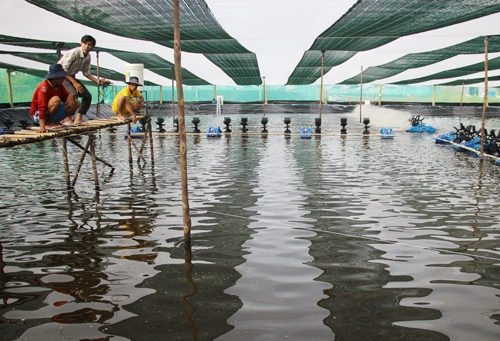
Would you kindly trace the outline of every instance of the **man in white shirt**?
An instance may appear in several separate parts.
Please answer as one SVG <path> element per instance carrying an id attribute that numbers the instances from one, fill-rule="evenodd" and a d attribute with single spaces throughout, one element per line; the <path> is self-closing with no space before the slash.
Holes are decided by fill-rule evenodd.
<path id="1" fill-rule="evenodd" d="M 80 106 L 76 113 L 74 123 L 70 117 L 68 117 L 65 122 L 70 124 L 72 123 L 79 124 L 84 122 L 82 116 L 86 114 L 92 102 L 92 95 L 87 89 L 81 81 L 76 79 L 76 73 L 81 72 L 86 78 L 99 84 L 107 84 L 110 82 L 103 78 L 97 78 L 90 73 L 91 60 L 90 51 L 95 47 L 96 39 L 89 35 L 84 35 L 81 40 L 81 46 L 69 50 L 58 62 L 68 74 L 63 84 L 67 91 L 76 97 L 80 97 L 82 98 Z"/>

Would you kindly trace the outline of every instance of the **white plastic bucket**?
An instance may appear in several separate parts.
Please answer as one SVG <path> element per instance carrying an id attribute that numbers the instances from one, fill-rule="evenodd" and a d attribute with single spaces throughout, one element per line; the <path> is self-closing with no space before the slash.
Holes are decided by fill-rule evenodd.
<path id="1" fill-rule="evenodd" d="M 129 77 L 134 77 L 134 76 L 139 78 L 139 83 L 144 84 L 144 64 L 126 64 L 124 65 L 125 71 L 125 80 L 126 82 L 131 78 Z M 142 92 L 143 88 L 141 85 L 139 88 L 138 86 L 138 90 Z"/>

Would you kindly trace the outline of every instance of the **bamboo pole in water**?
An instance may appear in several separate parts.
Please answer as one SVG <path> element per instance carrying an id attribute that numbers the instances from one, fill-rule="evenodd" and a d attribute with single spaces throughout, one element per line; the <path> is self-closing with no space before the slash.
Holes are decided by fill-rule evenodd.
<path id="1" fill-rule="evenodd" d="M 91 134 L 93 133 L 89 134 L 89 139 L 91 140 L 90 145 L 90 149 L 92 165 L 94 181 L 95 185 L 95 190 L 99 191 L 100 187 L 98 177 L 97 164 L 95 150 L 95 138 L 93 134 Z"/>
<path id="2" fill-rule="evenodd" d="M 71 187 L 74 188 L 77 180 L 80 173 L 81 167 L 82 169 L 84 159 L 88 152 L 90 155 L 89 148 L 92 141 L 89 134 L 88 141 L 85 148 L 84 148 L 78 164 L 76 168 L 74 177 L 71 184 Z M 68 140 L 74 143 L 76 142 L 71 141 L 71 139 Z"/>
<path id="3" fill-rule="evenodd" d="M 172 102 L 172 122 L 174 125 L 175 121 L 175 109 L 174 92 L 174 85 L 175 73 L 175 69 L 172 69 L 171 87 L 172 91 L 171 90 Z"/>
<path id="4" fill-rule="evenodd" d="M 10 108 L 12 108 L 14 107 L 13 100 L 12 90 L 11 81 L 11 76 L 10 71 L 8 68 L 6 71 L 7 84 L 7 88 L 8 92 L 9 102 Z"/>
<path id="5" fill-rule="evenodd" d="M 127 124 L 127 136 L 128 146 L 129 162 L 130 166 L 133 162 L 132 153 L 132 147 L 131 130 L 131 125 L 129 121 Z"/>
<path id="6" fill-rule="evenodd" d="M 360 124 L 362 121 L 362 98 L 363 80 L 363 66 L 361 66 L 360 81 Z"/>
<path id="7" fill-rule="evenodd" d="M 96 60 L 97 64 L 96 71 L 96 75 L 98 80 L 97 85 L 97 110 L 97 119 L 101 118 L 100 117 L 100 100 L 101 93 L 100 78 L 99 59 L 99 51 L 96 51 Z"/>
<path id="8" fill-rule="evenodd" d="M 74 140 L 70 137 L 68 137 L 67 140 L 71 142 L 71 143 L 79 148 L 83 151 L 86 151 L 86 154 L 90 154 L 89 150 L 88 152 L 88 147 L 83 147 L 81 144 Z M 96 156 L 96 160 L 106 165 L 114 170 L 114 169 L 113 165 L 112 165 L 101 158 L 100 158 Z"/>
<path id="9" fill-rule="evenodd" d="M 379 84 L 379 92 L 378 99 L 378 103 L 379 107 L 381 105 L 382 97 L 382 84 Z"/>
<path id="10" fill-rule="evenodd" d="M 188 187 L 187 164 L 186 130 L 185 126 L 184 107 L 184 101 L 182 83 L 181 54 L 180 19 L 180 15 L 179 0 L 174 0 L 173 4 L 174 14 L 174 50 L 175 72 L 177 87 L 178 111 L 179 143 L 180 147 L 181 184 L 182 190 L 183 226 L 185 245 L 191 245 L 191 221 L 189 208 Z"/>
<path id="11" fill-rule="evenodd" d="M 322 115 L 322 109 L 323 97 L 324 77 L 324 50 L 322 50 L 321 53 L 321 80 L 319 102 L 320 100 L 319 107 L 319 117 L 321 121 Z"/>
<path id="12" fill-rule="evenodd" d="M 61 140 L 62 142 L 63 162 L 64 166 L 65 176 L 65 180 L 67 188 L 67 190 L 71 190 L 70 179 L 69 164 L 67 152 L 67 147 L 66 138 L 64 137 L 63 136 Z"/>
<path id="13" fill-rule="evenodd" d="M 482 113 L 481 130 L 481 141 L 480 154 L 482 158 L 484 151 L 484 146 L 485 134 L 484 130 L 485 128 L 485 124 L 486 108 L 488 104 L 488 58 L 489 40 L 488 35 L 485 39 L 485 72 L 484 93 L 484 97 Z"/>
<path id="14" fill-rule="evenodd" d="M 465 80 L 463 80 L 461 92 L 460 107 L 460 114 L 459 118 L 461 122 L 462 109 L 463 99 L 464 90 Z"/>
<path id="15" fill-rule="evenodd" d="M 151 161 L 153 165 L 154 163 L 154 150 L 152 134 L 152 126 L 151 119 L 149 116 L 148 119 L 147 132 L 149 135 L 150 151 L 151 157 Z"/>
<path id="16" fill-rule="evenodd" d="M 266 90 L 265 75 L 263 78 L 263 116 L 265 116 L 266 112 Z"/>

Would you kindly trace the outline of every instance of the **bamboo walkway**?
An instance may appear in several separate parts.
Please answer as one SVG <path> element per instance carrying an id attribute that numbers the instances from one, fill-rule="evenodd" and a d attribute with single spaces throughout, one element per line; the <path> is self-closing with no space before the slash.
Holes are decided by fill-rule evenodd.
<path id="1" fill-rule="evenodd" d="M 61 129 L 55 129 L 49 130 L 49 133 L 40 134 L 35 131 L 39 128 L 37 127 L 15 131 L 11 134 L 0 135 L 0 148 L 5 147 L 11 147 L 24 144 L 28 144 L 57 138 L 90 133 L 97 131 L 101 129 L 130 124 L 131 119 L 123 121 L 118 120 L 115 118 L 104 119 L 90 120 L 80 125 L 67 126 Z"/>
<path id="2" fill-rule="evenodd" d="M 60 138 L 62 143 L 62 155 L 64 167 L 64 174 L 66 185 L 68 190 L 73 190 L 77 180 L 85 158 L 88 154 L 91 156 L 93 176 L 96 190 L 99 191 L 99 184 L 97 168 L 97 160 L 110 168 L 112 173 L 115 169 L 111 164 L 96 156 L 94 140 L 95 138 L 94 134 L 101 129 L 124 125 L 127 125 L 127 133 L 129 161 L 131 165 L 133 161 L 132 152 L 132 146 L 138 154 L 138 161 L 146 161 L 142 154 L 149 137 L 151 156 L 151 162 L 154 163 L 153 150 L 153 144 L 151 124 L 151 118 L 148 116 L 146 129 L 142 134 L 142 140 L 139 148 L 133 140 L 130 132 L 131 128 L 132 119 L 123 120 L 111 119 L 104 119 L 90 120 L 80 125 L 65 126 L 61 128 L 53 129 L 47 133 L 42 134 L 35 132 L 39 127 L 33 127 L 30 129 L 23 129 L 10 134 L 0 135 L 0 148 L 5 147 L 10 147 L 39 142 L 41 141 Z M 67 142 L 71 143 L 83 151 L 73 174 L 72 180 L 67 149 Z M 85 146 L 81 145 L 74 137 L 80 135 L 84 135 L 88 136 L 87 142 Z M 139 116 L 138 119 L 144 118 Z"/>

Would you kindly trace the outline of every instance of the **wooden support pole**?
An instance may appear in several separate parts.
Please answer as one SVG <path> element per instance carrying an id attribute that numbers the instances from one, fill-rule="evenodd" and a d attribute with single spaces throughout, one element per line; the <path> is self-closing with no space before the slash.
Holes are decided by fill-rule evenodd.
<path id="1" fill-rule="evenodd" d="M 75 141 L 70 137 L 66 138 L 72 143 L 82 150 L 88 150 L 88 147 L 84 148 L 82 145 Z M 96 156 L 96 160 L 102 163 L 111 168 L 114 170 L 114 166 L 107 162 L 101 158 Z M 88 154 L 90 154 L 90 152 L 88 151 L 85 152 Z"/>
<path id="2" fill-rule="evenodd" d="M 161 84 L 159 87 L 159 103 L 162 104 L 163 102 L 163 87 Z M 154 97 L 153 95 L 152 97 Z"/>
<path id="3" fill-rule="evenodd" d="M 381 105 L 382 99 L 382 84 L 380 84 L 379 87 L 378 103 L 379 107 Z"/>
<path id="4" fill-rule="evenodd" d="M 465 80 L 463 80 L 461 91 L 460 106 L 460 113 L 459 120 L 461 120 L 462 108 L 463 99 L 464 91 Z"/>
<path id="5" fill-rule="evenodd" d="M 182 195 L 183 223 L 184 241 L 186 245 L 191 245 L 191 222 L 189 206 L 188 191 L 187 160 L 186 131 L 184 117 L 184 100 L 182 83 L 181 52 L 180 17 L 180 13 L 179 0 L 173 0 L 174 18 L 174 50 L 175 70 L 177 86 L 178 108 L 178 118 L 180 153 L 181 179 Z"/>
<path id="6" fill-rule="evenodd" d="M 142 154 L 142 150 L 144 145 L 145 138 L 144 134 L 143 137 L 141 140 L 141 148 L 139 149 L 131 137 L 132 136 L 129 136 L 130 140 L 130 145 L 134 147 L 134 148 L 138 154 L 138 162 L 141 160 L 145 162 L 145 159 Z"/>
<path id="7" fill-rule="evenodd" d="M 150 148 L 150 156 L 152 164 L 154 164 L 154 149 L 153 145 L 152 128 L 151 117 L 148 117 L 147 131 L 149 136 Z"/>
<path id="8" fill-rule="evenodd" d="M 319 117 L 321 120 L 322 116 L 322 106 L 323 102 L 324 84 L 324 78 L 323 80 L 324 74 L 324 55 L 325 51 L 323 49 L 321 52 L 321 75 L 320 92 L 319 101 L 320 99 L 319 108 Z"/>
<path id="9" fill-rule="evenodd" d="M 75 171 L 74 177 L 72 181 L 71 187 L 74 188 L 75 185 L 78 177 L 84 160 L 87 153 L 91 153 L 88 151 L 92 140 L 89 134 L 89 137 L 86 146 L 83 150 L 83 152 L 80 158 L 79 162 Z M 72 142 L 75 143 L 74 141 L 71 141 L 71 139 L 68 139 Z"/>
<path id="10" fill-rule="evenodd" d="M 97 62 L 96 69 L 96 75 L 98 80 L 97 87 L 97 109 L 96 107 L 97 113 L 97 119 L 101 118 L 100 117 L 100 89 L 101 89 L 99 80 L 100 80 L 99 60 L 99 51 L 96 51 L 96 64 Z"/>
<path id="11" fill-rule="evenodd" d="M 143 131 L 143 135 L 141 139 L 141 145 L 139 149 L 139 155 L 142 156 L 146 141 L 148 137 L 148 129 L 146 126 L 144 133 Z M 140 157 L 139 157 L 137 161 L 139 161 Z M 145 159 L 143 158 L 142 158 L 143 160 Z"/>
<path id="12" fill-rule="evenodd" d="M 487 35 L 485 38 L 485 62 L 484 60 L 485 69 L 484 96 L 483 106 L 482 110 L 481 133 L 481 139 L 480 156 L 483 157 L 484 149 L 485 131 L 485 124 L 486 108 L 488 105 L 488 56 L 489 42 L 489 38 Z"/>
<path id="13" fill-rule="evenodd" d="M 362 101 L 363 77 L 363 66 L 361 66 L 360 81 L 360 124 L 362 121 Z"/>
<path id="14" fill-rule="evenodd" d="M 99 190 L 100 189 L 98 177 L 97 166 L 95 151 L 95 145 L 94 140 L 95 138 L 92 132 L 90 135 L 89 133 L 89 139 L 91 140 L 90 145 L 90 151 L 92 159 L 92 164 L 93 174 L 95 186 L 95 190 Z"/>
<path id="15" fill-rule="evenodd" d="M 432 106 L 435 106 L 436 104 L 436 85 L 433 85 L 433 93 Z"/>
<path id="16" fill-rule="evenodd" d="M 269 90 L 268 86 L 265 86 L 265 91 L 264 93 L 266 106 L 268 103 L 268 90 Z"/>
<path id="17" fill-rule="evenodd" d="M 131 127 L 130 123 L 131 122 L 127 123 L 127 136 L 128 146 L 129 160 L 129 164 L 131 164 L 133 163 L 132 152 L 132 144 L 131 131 Z"/>
<path id="18" fill-rule="evenodd" d="M 62 56 L 62 52 L 61 52 L 63 45 L 64 47 L 64 42 L 54 42 L 53 44 L 56 46 L 57 60 L 60 60 Z"/>
<path id="19" fill-rule="evenodd" d="M 67 147 L 66 138 L 64 137 L 62 137 L 62 145 L 63 159 L 65 175 L 65 180 L 67 188 L 67 190 L 71 190 L 70 178 L 69 165 L 67 151 Z"/>
<path id="20" fill-rule="evenodd" d="M 171 81 L 172 79 L 171 85 L 172 105 L 172 123 L 175 124 L 175 108 L 174 91 L 174 85 L 175 73 L 175 69 L 172 69 L 172 76 Z"/>
<path id="21" fill-rule="evenodd" d="M 6 69 L 7 87 L 9 102 L 10 107 L 12 108 L 14 107 L 13 100 L 12 88 L 11 81 L 11 71 L 8 69 Z"/>
<path id="22" fill-rule="evenodd" d="M 191 340 L 198 340 L 198 333 L 196 323 L 192 320 L 196 312 L 196 308 L 188 299 L 196 294 L 198 289 L 196 285 L 192 275 L 194 267 L 192 263 L 192 251 L 190 245 L 185 245 L 185 265 L 184 278 L 186 282 L 190 285 L 191 289 L 186 293 L 182 295 L 182 301 L 187 305 L 187 311 L 185 316 L 185 320 L 189 326 L 191 330 Z"/>
<path id="23" fill-rule="evenodd" d="M 263 116 L 265 116 L 266 112 L 266 90 L 265 75 L 263 78 Z"/>

